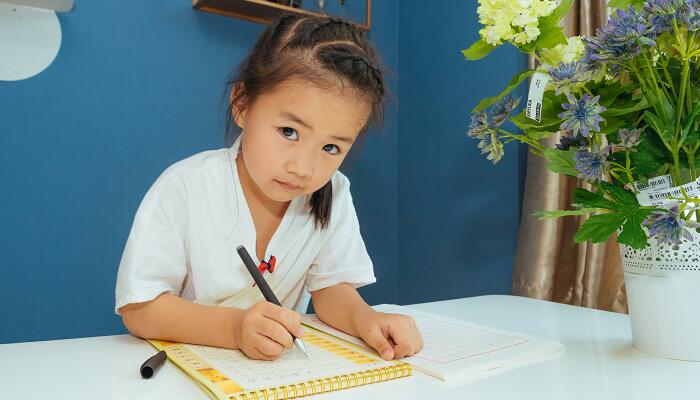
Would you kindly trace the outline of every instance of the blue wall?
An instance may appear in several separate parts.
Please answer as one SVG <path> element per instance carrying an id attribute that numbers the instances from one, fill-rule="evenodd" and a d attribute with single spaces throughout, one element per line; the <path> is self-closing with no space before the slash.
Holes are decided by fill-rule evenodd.
<path id="1" fill-rule="evenodd" d="M 167 166 L 191 154 L 223 146 L 222 95 L 224 78 L 246 53 L 264 26 L 239 20 L 192 11 L 189 1 L 154 0 L 146 2 L 79 2 L 74 12 L 60 16 L 64 42 L 57 58 L 47 70 L 29 80 L 0 83 L 0 241 L 0 343 L 125 333 L 119 318 L 113 314 L 114 285 L 118 264 L 136 209 L 149 186 Z M 463 62 L 459 50 L 476 37 L 475 9 L 471 1 L 435 2 L 427 14 L 421 1 L 382 0 L 373 3 L 371 36 L 390 72 L 388 80 L 395 99 L 388 106 L 384 128 L 370 133 L 355 159 L 343 169 L 349 175 L 365 242 L 374 261 L 378 282 L 360 290 L 370 303 L 393 302 L 409 303 L 485 293 L 505 292 L 509 286 L 518 208 L 516 160 L 510 158 L 494 169 L 463 136 L 470 109 L 479 97 L 492 94 L 505 82 L 519 60 L 513 51 L 501 51 L 478 65 Z M 454 257 L 459 266 L 457 278 L 445 288 L 437 278 L 446 261 Z M 476 193 L 467 187 L 468 182 L 483 182 L 485 177 L 497 182 Z M 498 210 L 483 212 L 498 198 Z"/>
<path id="2" fill-rule="evenodd" d="M 445 0 L 428 3 L 416 0 L 400 1 L 399 24 L 399 106 L 398 155 L 399 174 L 398 233 L 398 283 L 397 302 L 403 304 L 497 293 L 509 293 L 519 220 L 521 171 L 517 146 L 506 146 L 506 158 L 494 167 L 479 152 L 475 141 L 465 136 L 471 110 L 480 99 L 499 93 L 513 75 L 526 67 L 526 58 L 509 46 L 499 48 L 485 59 L 475 62 L 465 61 L 460 51 L 478 39 L 479 24 L 476 11 L 477 1 Z"/>

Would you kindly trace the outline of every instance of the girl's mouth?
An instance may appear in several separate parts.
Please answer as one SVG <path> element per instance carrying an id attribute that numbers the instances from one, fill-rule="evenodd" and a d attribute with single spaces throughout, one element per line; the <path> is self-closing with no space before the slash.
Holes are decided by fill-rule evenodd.
<path id="1" fill-rule="evenodd" d="M 289 191 L 296 191 L 300 189 L 301 187 L 297 185 L 283 181 L 275 180 L 276 184 L 277 183 L 283 188 Z"/>

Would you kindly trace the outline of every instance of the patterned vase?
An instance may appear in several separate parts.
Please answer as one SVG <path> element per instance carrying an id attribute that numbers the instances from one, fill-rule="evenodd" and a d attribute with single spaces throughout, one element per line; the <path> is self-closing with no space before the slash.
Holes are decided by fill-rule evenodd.
<path id="1" fill-rule="evenodd" d="M 691 242 L 685 240 L 679 245 L 656 244 L 656 240 L 650 240 L 646 249 L 636 250 L 624 245 L 620 247 L 626 287 L 634 346 L 641 351 L 668 358 L 693 361 L 700 361 L 700 234 L 693 232 L 695 240 Z"/>

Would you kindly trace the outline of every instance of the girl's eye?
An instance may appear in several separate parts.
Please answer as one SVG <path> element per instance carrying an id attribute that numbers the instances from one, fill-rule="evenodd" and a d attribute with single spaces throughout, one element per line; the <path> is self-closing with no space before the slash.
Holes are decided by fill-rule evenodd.
<path id="1" fill-rule="evenodd" d="M 298 140 L 298 134 L 295 129 L 288 127 L 283 127 L 279 129 L 280 133 L 286 138 L 290 140 Z"/>
<path id="2" fill-rule="evenodd" d="M 340 153 L 340 148 L 339 150 L 338 146 L 332 144 L 328 144 L 323 147 L 323 150 L 327 152 L 332 155 L 336 155 Z"/>

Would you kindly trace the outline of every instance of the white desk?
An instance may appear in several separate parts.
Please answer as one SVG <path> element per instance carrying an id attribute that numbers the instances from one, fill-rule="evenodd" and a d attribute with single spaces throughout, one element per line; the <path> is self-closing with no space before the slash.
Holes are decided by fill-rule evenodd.
<path id="1" fill-rule="evenodd" d="M 458 387 L 447 387 L 439 381 L 416 372 L 412 377 L 311 397 L 317 399 L 384 399 L 538 399 L 596 400 L 601 399 L 700 399 L 700 363 L 669 360 L 648 355 L 632 348 L 628 317 L 624 315 L 511 296 L 485 296 L 415 305 L 417 309 L 484 325 L 557 339 L 565 345 L 566 351 L 562 357 L 543 363 L 510 371 L 500 375 Z M 154 378 L 147 380 L 141 378 L 138 371 L 140 364 L 155 351 L 145 342 L 127 335 L 0 345 L 0 399 L 143 399 L 209 399 L 194 384 L 171 363 L 166 363 Z"/>

